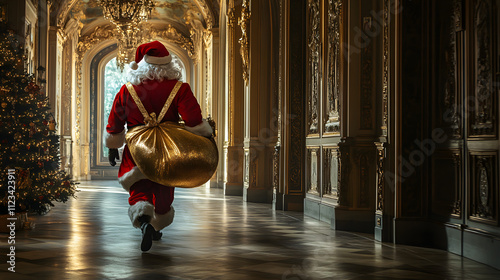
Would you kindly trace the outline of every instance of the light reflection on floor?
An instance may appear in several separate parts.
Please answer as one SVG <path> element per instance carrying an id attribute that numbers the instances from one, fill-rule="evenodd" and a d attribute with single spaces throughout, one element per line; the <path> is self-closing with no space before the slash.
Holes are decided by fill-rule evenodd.
<path id="1" fill-rule="evenodd" d="M 36 227 L 29 231 L 16 232 L 16 274 L 7 272 L 6 257 L 7 235 L 3 234 L 0 243 L 1 260 L 0 269 L 0 279 L 336 279 L 500 279 L 500 271 L 464 258 L 439 250 L 392 245 L 373 241 L 370 236 L 331 230 L 327 224 L 308 218 L 304 218 L 301 213 L 273 211 L 269 204 L 244 203 L 241 197 L 223 197 L 221 190 L 203 187 L 194 189 L 177 189 L 174 205 L 176 212 L 174 223 L 164 231 L 164 238 L 154 244 L 148 253 L 141 253 L 139 246 L 141 235 L 139 230 L 132 228 L 127 213 L 127 193 L 120 188 L 116 181 L 94 181 L 81 183 L 77 199 L 64 204 L 57 204 L 47 215 L 35 217 Z"/>

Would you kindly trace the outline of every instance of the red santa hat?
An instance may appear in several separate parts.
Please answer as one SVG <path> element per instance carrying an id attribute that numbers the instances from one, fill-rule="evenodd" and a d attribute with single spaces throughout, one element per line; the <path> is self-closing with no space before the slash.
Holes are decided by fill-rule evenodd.
<path id="1" fill-rule="evenodd" d="M 136 52 L 135 61 L 130 62 L 130 68 L 134 70 L 138 68 L 138 64 L 143 58 L 147 63 L 160 65 L 167 64 L 171 62 L 172 58 L 170 54 L 166 48 L 160 41 L 154 41 L 149 43 L 143 44 L 138 47 Z"/>

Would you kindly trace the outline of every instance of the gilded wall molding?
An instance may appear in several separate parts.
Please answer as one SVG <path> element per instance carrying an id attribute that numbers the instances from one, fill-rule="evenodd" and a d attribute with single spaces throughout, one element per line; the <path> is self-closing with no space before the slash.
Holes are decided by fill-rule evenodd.
<path id="1" fill-rule="evenodd" d="M 279 168 L 280 167 L 279 163 L 281 148 L 281 147 L 277 145 L 274 147 L 273 158 L 273 188 L 276 190 L 280 189 L 279 188 L 280 171 Z"/>
<path id="2" fill-rule="evenodd" d="M 60 7 L 58 11 L 57 18 L 57 26 L 62 27 L 66 24 L 66 20 L 70 11 L 73 9 L 77 11 L 81 11 L 84 4 L 83 0 L 64 0 Z M 207 25 L 207 29 L 211 29 L 214 27 L 218 26 L 217 20 L 212 12 L 212 11 L 207 3 L 208 0 L 196 0 L 194 1 L 202 13 L 205 21 Z M 93 1 L 89 1 L 89 5 L 97 6 L 97 2 Z"/>
<path id="3" fill-rule="evenodd" d="M 320 156 L 319 151 L 320 151 L 319 147 L 307 147 L 307 160 L 308 172 L 307 176 L 308 180 L 307 187 L 307 193 L 313 195 L 320 196 L 321 195 L 321 191 L 319 187 L 319 181 L 320 167 L 319 160 Z"/>
<path id="4" fill-rule="evenodd" d="M 497 169 L 498 155 L 496 152 L 475 152 L 470 155 L 470 171 L 469 171 L 471 183 L 469 205 L 469 219 L 489 224 L 497 225 L 499 220 L 498 199 L 499 186 L 495 174 Z"/>
<path id="5" fill-rule="evenodd" d="M 320 0 L 308 0 L 307 12 L 308 16 L 308 30 L 309 30 L 307 46 L 308 46 L 308 69 L 307 73 L 308 79 L 308 89 L 309 93 L 307 94 L 308 116 L 307 115 L 308 121 L 307 134 L 315 134 L 319 133 L 318 120 L 319 116 L 318 103 L 320 88 L 321 73 L 320 69 L 321 65 L 320 58 L 321 60 L 321 19 Z"/>
<path id="6" fill-rule="evenodd" d="M 227 17 L 227 23 L 229 28 L 233 28 L 237 23 L 237 19 L 235 15 L 234 8 L 229 8 L 226 15 Z"/>
<path id="7" fill-rule="evenodd" d="M 323 179 L 322 188 L 321 192 L 323 197 L 331 198 L 336 200 L 338 197 L 337 189 L 338 179 L 338 161 L 337 157 L 338 153 L 338 147 L 323 147 Z"/>
<path id="8" fill-rule="evenodd" d="M 340 52 L 341 44 L 341 27 L 343 23 L 343 13 L 342 0 L 329 0 L 328 5 L 328 30 L 327 71 L 327 88 L 325 104 L 325 113 L 323 118 L 324 131 L 327 135 L 329 133 L 340 134 L 340 107 L 341 64 L 342 57 Z"/>
<path id="9" fill-rule="evenodd" d="M 448 27 L 449 38 L 446 54 L 447 59 L 445 61 L 446 72 L 444 90 L 444 103 L 447 113 L 446 118 L 447 124 L 444 124 L 449 127 L 452 135 L 455 138 L 460 138 L 462 134 L 461 115 L 458 111 L 460 110 L 461 99 L 459 96 L 459 91 L 457 87 L 457 51 L 456 37 L 457 28 L 456 24 L 462 24 L 457 22 L 461 16 L 461 1 L 455 1 L 455 8 Z"/>
<path id="10" fill-rule="evenodd" d="M 210 30 L 214 27 L 218 27 L 218 23 L 215 18 L 210 8 L 206 2 L 208 1 L 203 0 L 195 0 L 195 1 L 200 9 L 204 17 L 205 21 L 207 25 L 207 29 Z"/>
<path id="11" fill-rule="evenodd" d="M 470 124 L 470 135 L 479 136 L 488 136 L 495 137 L 497 128 L 496 110 L 498 106 L 495 101 L 494 86 L 493 84 L 496 71 L 495 66 L 492 62 L 494 62 L 496 56 L 493 38 L 496 38 L 495 31 L 492 5 L 491 1 L 485 0 L 477 0 L 474 9 L 474 23 L 473 30 L 474 46 L 475 78 L 475 88 L 473 92 L 474 103 L 472 108 Z"/>
<path id="12" fill-rule="evenodd" d="M 242 7 L 241 16 L 238 21 L 238 23 L 241 28 L 242 36 L 239 40 L 240 46 L 241 44 L 240 53 L 242 58 L 243 64 L 243 79 L 248 86 L 249 78 L 249 47 L 250 49 L 249 34 L 250 20 L 251 14 L 249 4 L 250 6 L 249 0 L 243 0 Z"/>
<path id="13" fill-rule="evenodd" d="M 382 214 L 384 210 L 384 199 L 385 177 L 385 148 L 382 143 L 377 146 L 377 179 L 376 202 L 376 213 L 378 214 Z"/>
<path id="14" fill-rule="evenodd" d="M 148 23 L 142 23 L 142 28 L 143 32 L 142 37 L 143 38 L 142 43 L 145 43 L 151 41 L 156 38 L 168 40 L 168 41 L 177 45 L 186 51 L 189 57 L 193 60 L 195 60 L 196 54 L 192 38 L 184 35 L 176 28 L 169 24 L 165 26 L 161 29 L 157 28 L 152 25 Z"/>
<path id="15" fill-rule="evenodd" d="M 381 130 L 383 136 L 387 136 L 388 122 L 388 106 L 389 84 L 389 75 L 390 77 L 389 68 L 390 59 L 389 50 L 389 45 L 390 37 L 389 33 L 390 17 L 390 0 L 384 0 L 383 5 L 383 53 L 383 70 L 382 93 L 382 119 Z"/>
<path id="16" fill-rule="evenodd" d="M 461 185 L 461 181 L 459 178 L 459 184 L 456 184 L 455 195 L 455 200 L 453 204 L 453 207 L 451 215 L 455 217 L 456 218 L 461 218 L 462 216 L 462 198 Z M 460 151 L 458 151 L 453 153 L 453 159 L 455 170 L 455 174 L 461 174 L 462 172 L 462 156 Z"/>

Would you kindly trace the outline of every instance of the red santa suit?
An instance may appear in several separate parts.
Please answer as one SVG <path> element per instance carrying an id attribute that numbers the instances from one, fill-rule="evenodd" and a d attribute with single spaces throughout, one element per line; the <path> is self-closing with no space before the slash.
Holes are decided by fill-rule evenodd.
<path id="1" fill-rule="evenodd" d="M 174 188 L 156 183 L 146 178 L 136 165 L 127 146 L 125 146 L 118 174 L 118 180 L 125 190 L 129 191 L 129 216 L 135 228 L 142 226 L 138 220 L 141 215 L 147 215 L 151 217 L 151 224 L 158 231 L 167 226 L 173 221 L 174 210 L 171 206 L 174 198 Z M 105 143 L 108 148 L 119 148 L 123 146 L 126 132 L 123 126 L 127 125 L 128 129 L 138 125 L 144 125 L 144 118 L 124 84 L 116 96 L 109 117 L 105 137 Z M 185 123 L 186 129 L 196 134 L 208 137 L 212 134 L 212 129 L 206 120 L 202 120 L 201 109 L 188 84 L 183 83 L 164 117 L 161 122 L 169 121 L 178 122 L 180 115 Z M 178 80 L 147 80 L 134 87 L 146 110 L 150 113 L 155 112 L 158 116 Z"/>

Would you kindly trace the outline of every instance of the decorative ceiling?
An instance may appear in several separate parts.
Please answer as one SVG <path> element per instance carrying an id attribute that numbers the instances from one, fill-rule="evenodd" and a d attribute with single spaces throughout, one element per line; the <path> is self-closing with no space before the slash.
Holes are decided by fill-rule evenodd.
<path id="1" fill-rule="evenodd" d="M 218 0 L 156 0 L 154 9 L 148 22 L 162 24 L 169 24 L 180 27 L 185 32 L 189 32 L 190 26 L 196 26 L 199 22 L 205 29 L 209 25 L 217 26 L 219 7 Z M 103 18 L 103 13 L 102 8 L 98 5 L 97 0 L 63 0 L 59 1 L 55 1 L 55 7 L 57 15 L 57 25 L 62 27 L 70 20 L 74 18 L 78 20 L 84 25 L 86 25 Z"/>

